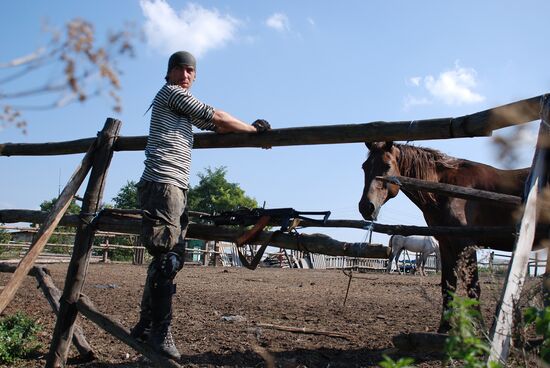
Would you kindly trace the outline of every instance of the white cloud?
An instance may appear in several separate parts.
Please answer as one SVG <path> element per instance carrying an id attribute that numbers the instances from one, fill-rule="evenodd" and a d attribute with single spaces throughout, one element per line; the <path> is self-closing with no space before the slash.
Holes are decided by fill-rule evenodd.
<path id="1" fill-rule="evenodd" d="M 421 77 L 410 77 L 408 81 L 411 85 L 415 86 L 419 86 L 422 79 Z"/>
<path id="2" fill-rule="evenodd" d="M 275 13 L 269 17 L 266 21 L 266 25 L 269 27 L 281 32 L 290 30 L 290 23 L 288 18 L 285 14 L 281 13 Z"/>
<path id="3" fill-rule="evenodd" d="M 196 57 L 200 57 L 210 50 L 222 47 L 235 38 L 236 32 L 240 22 L 231 16 L 221 14 L 215 9 L 210 10 L 193 3 L 189 3 L 178 13 L 164 0 L 141 0 L 140 3 L 143 13 L 146 18 L 144 29 L 149 46 L 166 55 L 179 50 L 186 50 L 192 52 Z"/>
<path id="4" fill-rule="evenodd" d="M 476 79 L 477 73 L 473 68 L 465 68 L 460 66 L 457 61 L 454 68 L 441 73 L 436 77 L 430 75 L 423 77 L 412 77 L 408 79 L 408 84 L 417 87 L 425 88 L 430 95 L 432 99 L 440 101 L 448 105 L 457 105 L 477 103 L 485 100 L 485 97 L 475 91 L 478 84 Z M 408 96 L 405 100 L 405 106 L 408 107 L 421 104 L 425 104 L 430 101 L 425 96 L 424 98 Z"/>
<path id="5" fill-rule="evenodd" d="M 432 76 L 428 76 L 424 78 L 424 85 L 434 97 L 443 101 L 449 105 L 457 105 L 475 103 L 483 101 L 484 97 L 472 90 L 477 86 L 476 75 L 476 71 L 471 68 L 462 68 L 457 63 L 454 69 L 441 73 L 437 79 Z"/>
<path id="6" fill-rule="evenodd" d="M 420 97 L 420 98 L 409 95 L 405 97 L 404 102 L 404 106 L 406 110 L 412 107 L 416 106 L 425 105 L 429 105 L 433 103 L 430 99 L 424 97 Z"/>
<path id="7" fill-rule="evenodd" d="M 314 19 L 310 17 L 307 17 L 306 20 L 311 26 L 315 26 L 316 24 Z"/>

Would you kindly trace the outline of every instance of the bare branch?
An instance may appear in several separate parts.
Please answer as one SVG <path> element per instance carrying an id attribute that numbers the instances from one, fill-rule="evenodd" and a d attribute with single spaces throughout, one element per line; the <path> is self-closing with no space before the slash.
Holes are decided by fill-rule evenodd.
<path id="1" fill-rule="evenodd" d="M 127 24 L 123 30 L 109 33 L 106 41 L 102 45 L 96 40 L 94 28 L 92 24 L 83 19 L 75 18 L 66 24 L 63 33 L 56 30 L 48 29 L 51 39 L 48 45 L 28 55 L 0 64 L 0 68 L 12 68 L 23 67 L 23 69 L 0 79 L 0 84 L 5 84 L 17 79 L 23 84 L 26 77 L 30 80 L 30 74 L 45 67 L 60 66 L 60 69 L 54 68 L 52 80 L 35 82 L 31 80 L 27 89 L 13 92 L 4 90 L 0 95 L 0 99 L 17 99 L 44 98 L 50 95 L 56 96 L 48 102 L 35 100 L 31 104 L 11 105 L 0 105 L 4 112 L 0 114 L 0 129 L 10 125 L 21 127 L 27 124 L 21 116 L 21 112 L 27 110 L 45 110 L 59 108 L 76 101 L 83 103 L 92 98 L 104 94 L 114 101 L 113 110 L 119 112 L 122 107 L 120 98 L 116 92 L 120 87 L 120 71 L 117 67 L 116 62 L 120 55 L 134 57 L 134 50 L 133 41 L 137 35 Z"/>
<path id="2" fill-rule="evenodd" d="M 66 84 L 59 85 L 47 85 L 39 87 L 34 89 L 23 91 L 8 94 L 4 94 L 0 93 L 0 99 L 10 99 L 23 98 L 27 97 L 41 94 L 61 91 L 67 88 Z"/>
<path id="3" fill-rule="evenodd" d="M 0 63 L 0 68 L 8 68 L 15 67 L 30 63 L 35 61 L 43 56 L 45 52 L 45 48 L 41 47 L 32 53 L 31 54 L 14 59 L 5 63 Z"/>

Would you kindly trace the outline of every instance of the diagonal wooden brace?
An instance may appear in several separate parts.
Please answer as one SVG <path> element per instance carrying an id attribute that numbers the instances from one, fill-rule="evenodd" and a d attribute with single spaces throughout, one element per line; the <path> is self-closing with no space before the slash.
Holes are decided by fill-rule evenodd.
<path id="1" fill-rule="evenodd" d="M 254 257 L 251 262 L 249 262 L 239 248 L 244 245 L 254 241 L 263 230 L 269 223 L 272 217 L 267 215 L 261 217 L 255 225 L 249 230 L 243 234 L 236 240 L 237 250 L 241 263 L 247 268 L 252 270 L 256 269 L 269 243 L 269 240 L 262 245 Z"/>

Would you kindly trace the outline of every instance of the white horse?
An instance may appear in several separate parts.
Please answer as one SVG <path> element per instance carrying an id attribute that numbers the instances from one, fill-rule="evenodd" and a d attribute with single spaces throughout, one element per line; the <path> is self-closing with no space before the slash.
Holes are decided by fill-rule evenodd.
<path id="1" fill-rule="evenodd" d="M 435 252 L 437 261 L 440 259 L 439 244 L 435 238 L 431 236 L 422 236 L 416 235 L 410 236 L 392 235 L 389 240 L 389 246 L 391 249 L 390 257 L 388 263 L 387 270 L 388 274 L 391 271 L 392 263 L 394 259 L 398 272 L 401 273 L 398 264 L 399 257 L 404 249 L 416 253 L 420 253 L 420 258 L 417 257 L 416 261 L 417 271 L 419 268 L 421 277 L 426 275 L 425 266 L 428 256 Z"/>

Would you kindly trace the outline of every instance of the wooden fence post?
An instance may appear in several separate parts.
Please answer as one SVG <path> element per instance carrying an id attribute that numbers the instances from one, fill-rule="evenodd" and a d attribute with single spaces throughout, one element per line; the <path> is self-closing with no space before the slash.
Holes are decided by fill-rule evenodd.
<path id="1" fill-rule="evenodd" d="M 75 236 L 75 243 L 65 282 L 64 289 L 60 303 L 60 310 L 56 323 L 45 367 L 51 368 L 64 366 L 65 364 L 74 328 L 74 324 L 78 313 L 76 305 L 84 284 L 95 233 L 95 228 L 91 222 L 99 208 L 105 184 L 107 171 L 113 154 L 113 146 L 120 130 L 121 122 L 114 119 L 108 118 L 98 137 L 98 144 L 93 163 L 93 167 L 83 201 L 82 206 L 80 223 Z"/>
<path id="2" fill-rule="evenodd" d="M 538 189 L 535 184 L 530 190 L 523 217 L 521 224 L 520 234 L 509 267 L 504 287 L 496 317 L 495 327 L 491 335 L 491 348 L 489 362 L 506 362 L 509 352 L 514 311 L 525 277 L 529 260 L 529 256 L 534 238 L 536 223 L 536 197 L 538 193 Z"/>
<path id="3" fill-rule="evenodd" d="M 108 263 L 109 261 L 109 245 L 110 245 L 108 237 L 105 237 L 105 246 L 103 250 L 102 259 L 103 263 Z"/>
<path id="4" fill-rule="evenodd" d="M 521 224 L 520 233 L 509 267 L 500 303 L 500 308 L 497 312 L 495 326 L 491 335 L 491 346 L 489 362 L 506 362 L 509 354 L 513 316 L 516 305 L 523 285 L 535 234 L 537 222 L 536 197 L 540 190 L 547 186 L 549 173 L 547 166 L 550 153 L 550 125 L 550 99 L 547 94 L 542 101 L 541 121 L 536 149 L 526 191 L 528 194 Z M 548 285 L 543 282 L 543 287 Z"/>
<path id="5" fill-rule="evenodd" d="M 542 277 L 543 282 L 542 283 L 543 306 L 546 307 L 550 307 L 550 247 L 547 242 L 546 249 L 546 256 L 547 258 L 545 264 L 545 271 Z"/>
<path id="6" fill-rule="evenodd" d="M 205 250 L 203 254 L 201 255 L 203 256 L 202 260 L 202 264 L 203 266 L 207 266 L 209 265 L 210 255 L 209 250 L 210 252 L 210 243 L 209 241 L 205 241 Z"/>
<path id="7" fill-rule="evenodd" d="M 61 298 L 61 293 L 54 283 L 51 277 L 43 267 L 35 267 L 36 271 L 35 276 L 45 296 L 53 310 L 57 315 L 59 312 L 59 301 Z M 80 354 L 80 358 L 84 361 L 90 361 L 95 359 L 96 355 L 86 339 L 85 339 L 83 331 L 80 325 L 75 324 L 73 337 L 72 338 L 72 342 Z"/>

